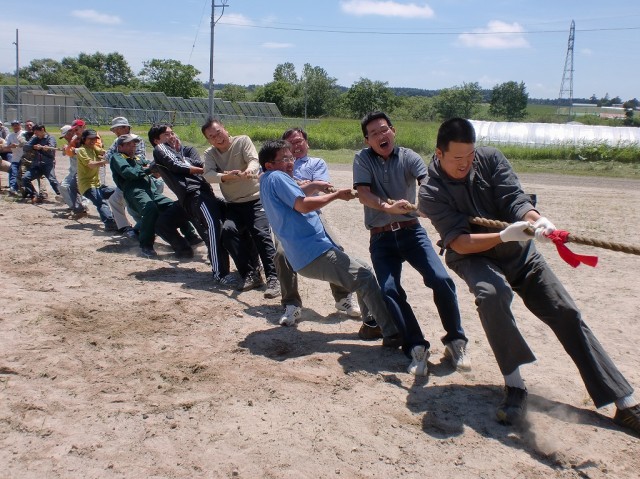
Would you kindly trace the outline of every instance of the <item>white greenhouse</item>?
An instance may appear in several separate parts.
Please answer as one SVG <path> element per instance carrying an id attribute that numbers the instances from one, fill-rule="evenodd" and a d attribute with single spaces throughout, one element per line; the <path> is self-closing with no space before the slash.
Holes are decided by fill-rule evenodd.
<path id="1" fill-rule="evenodd" d="M 580 145 L 595 144 L 606 144 L 612 146 L 619 146 L 640 145 L 640 128 L 630 127 L 617 127 L 586 125 L 571 123 L 566 124 L 499 122 L 470 120 L 476 130 L 477 143 L 512 144 L 536 146 L 566 144 Z"/>

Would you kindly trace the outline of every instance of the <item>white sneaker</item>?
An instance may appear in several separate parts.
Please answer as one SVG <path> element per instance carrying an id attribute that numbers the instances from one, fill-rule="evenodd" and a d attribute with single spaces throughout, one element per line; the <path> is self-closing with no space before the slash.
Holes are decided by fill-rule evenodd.
<path id="1" fill-rule="evenodd" d="M 446 342 L 444 356 L 449 359 L 456 370 L 463 370 L 467 371 L 471 369 L 471 363 L 470 358 L 467 352 L 467 342 L 462 339 L 457 339 L 447 343 Z"/>
<path id="2" fill-rule="evenodd" d="M 291 326 L 295 325 L 296 321 L 300 319 L 302 311 L 300 307 L 293 305 L 287 305 L 284 312 L 279 321 L 280 326 Z"/>
<path id="3" fill-rule="evenodd" d="M 348 296 L 339 301 L 335 303 L 335 306 L 338 311 L 346 313 L 350 317 L 361 317 L 361 311 L 359 307 L 358 302 L 353 300 L 353 295 L 351 292 Z"/>
<path id="4" fill-rule="evenodd" d="M 428 366 L 427 362 L 430 354 L 426 346 L 422 345 L 417 345 L 412 348 L 411 353 L 412 360 L 410 365 L 408 368 L 407 372 L 416 376 L 428 376 Z"/>

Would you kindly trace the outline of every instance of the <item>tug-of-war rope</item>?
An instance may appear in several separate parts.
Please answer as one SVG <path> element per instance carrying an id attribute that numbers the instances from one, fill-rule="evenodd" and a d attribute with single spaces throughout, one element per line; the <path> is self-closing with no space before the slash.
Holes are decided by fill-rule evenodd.
<path id="1" fill-rule="evenodd" d="M 597 266 L 598 256 L 580 255 L 572 252 L 564 243 L 573 243 L 596 247 L 636 255 L 640 255 L 640 247 L 638 246 L 608 241 L 600 240 L 572 234 L 563 230 L 554 230 L 551 234 L 547 236 L 555 245 L 561 258 L 571 266 L 576 267 L 582 263 L 593 267 Z M 474 224 L 496 229 L 504 229 L 509 226 L 509 223 L 496 220 L 492 220 L 478 217 L 469 217 L 469 221 Z M 410 204 L 406 206 L 406 210 L 417 210 L 417 206 Z M 533 238 L 535 230 L 531 227 L 526 230 Z M 351 193 L 354 198 L 358 197 L 357 190 L 351 190 Z M 337 191 L 334 187 L 328 187 L 327 192 Z M 388 198 L 387 203 L 392 204 L 396 201 Z"/>

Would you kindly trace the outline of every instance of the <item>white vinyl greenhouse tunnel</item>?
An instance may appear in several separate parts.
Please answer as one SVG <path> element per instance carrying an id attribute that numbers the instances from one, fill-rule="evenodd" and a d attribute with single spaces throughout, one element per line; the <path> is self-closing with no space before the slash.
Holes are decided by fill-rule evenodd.
<path id="1" fill-rule="evenodd" d="M 576 124 L 532 123 L 498 122 L 470 120 L 476 130 L 476 138 L 478 143 L 527 145 L 532 146 L 559 145 L 575 145 L 606 144 L 612 146 L 640 146 L 640 128 L 630 127 L 614 127 Z"/>

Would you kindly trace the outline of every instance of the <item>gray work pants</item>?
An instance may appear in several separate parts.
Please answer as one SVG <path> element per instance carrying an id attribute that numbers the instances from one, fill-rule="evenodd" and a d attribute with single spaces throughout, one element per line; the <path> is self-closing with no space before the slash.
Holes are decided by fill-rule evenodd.
<path id="1" fill-rule="evenodd" d="M 520 243 L 505 243 L 483 254 L 459 255 L 451 251 L 447 252 L 446 261 L 449 267 L 464 279 L 473 294 L 482 325 L 503 375 L 509 374 L 521 365 L 535 361 L 535 357 L 518 329 L 511 308 L 514 291 L 521 297 L 525 305 L 533 314 L 550 327 L 577 367 L 587 390 L 597 407 L 602 407 L 630 394 L 633 390 L 584 321 L 572 298 L 535 247 L 532 241 Z"/>
<path id="2" fill-rule="evenodd" d="M 381 328 L 385 337 L 392 336 L 398 333 L 397 329 L 389 312 L 371 267 L 365 263 L 350 256 L 335 247 L 321 255 L 309 264 L 297 272 L 303 276 L 329 282 L 337 285 L 352 293 L 356 292 L 359 299 L 376 321 Z"/>

